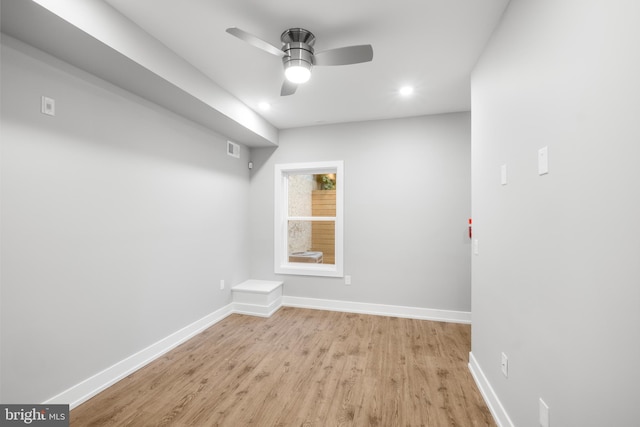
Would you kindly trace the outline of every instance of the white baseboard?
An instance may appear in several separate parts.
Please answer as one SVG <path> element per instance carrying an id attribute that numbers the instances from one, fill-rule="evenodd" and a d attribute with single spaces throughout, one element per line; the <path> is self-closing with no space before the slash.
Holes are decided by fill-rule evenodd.
<path id="1" fill-rule="evenodd" d="M 471 324 L 471 312 L 466 312 L 401 306 L 333 300 L 329 300 L 309 298 L 289 296 L 283 296 L 282 301 L 283 306 L 356 313 L 428 320 L 457 323 Z"/>
<path id="2" fill-rule="evenodd" d="M 459 323 L 471 323 L 471 313 L 454 311 L 364 303 L 284 296 L 277 299 L 266 306 L 242 303 L 232 303 L 208 315 L 102 371 L 47 400 L 42 404 L 69 404 L 72 409 L 139 369 L 152 362 L 166 353 L 204 330 L 234 313 L 251 315 L 263 317 L 269 317 L 282 306 L 295 307 L 398 317 Z"/>
<path id="3" fill-rule="evenodd" d="M 496 423 L 500 427 L 514 427 L 514 425 L 510 419 L 499 399 L 471 351 L 469 354 L 469 362 L 468 366 L 475 381 Z"/>
<path id="4" fill-rule="evenodd" d="M 210 314 L 140 351 L 55 396 L 42 404 L 69 404 L 71 410 L 110 386 L 151 362 L 209 327 L 225 318 L 234 312 L 231 304 L 230 304 Z"/>

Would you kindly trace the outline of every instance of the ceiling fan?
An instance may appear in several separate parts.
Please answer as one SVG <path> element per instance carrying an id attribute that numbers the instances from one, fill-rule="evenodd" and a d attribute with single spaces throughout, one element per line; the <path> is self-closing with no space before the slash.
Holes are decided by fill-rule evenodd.
<path id="1" fill-rule="evenodd" d="M 313 66 L 330 66 L 355 64 L 372 61 L 373 56 L 373 50 L 371 45 L 356 45 L 332 49 L 314 53 L 315 36 L 309 31 L 302 28 L 293 28 L 285 30 L 281 36 L 282 48 L 277 47 L 251 34 L 236 27 L 227 28 L 226 32 L 256 47 L 274 55 L 282 58 L 286 78 L 281 89 L 281 96 L 286 96 L 295 93 L 297 86 L 309 80 Z"/>

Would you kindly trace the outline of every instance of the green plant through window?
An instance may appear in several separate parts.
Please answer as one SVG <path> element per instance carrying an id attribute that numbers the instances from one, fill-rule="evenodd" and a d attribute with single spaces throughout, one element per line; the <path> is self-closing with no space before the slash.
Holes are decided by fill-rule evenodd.
<path id="1" fill-rule="evenodd" d="M 333 179 L 328 175 L 322 175 L 321 182 L 321 186 L 322 190 L 334 190 L 335 188 L 335 173 L 334 175 L 333 173 L 334 177 Z"/>

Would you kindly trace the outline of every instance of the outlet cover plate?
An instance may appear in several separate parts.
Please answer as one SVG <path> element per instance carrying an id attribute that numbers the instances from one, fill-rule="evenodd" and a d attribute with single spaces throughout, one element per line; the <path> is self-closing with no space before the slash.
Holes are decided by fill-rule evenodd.
<path id="1" fill-rule="evenodd" d="M 507 355 L 503 352 L 501 356 L 501 370 L 506 379 L 507 377 L 508 379 L 508 359 Z"/>
<path id="2" fill-rule="evenodd" d="M 538 154 L 538 173 L 539 175 L 543 175 L 548 174 L 549 170 L 548 159 L 548 147 L 546 146 L 544 147 L 539 149 Z"/>
<path id="3" fill-rule="evenodd" d="M 46 115 L 53 116 L 55 116 L 55 100 L 52 98 L 44 96 L 42 96 L 41 99 L 41 112 Z"/>

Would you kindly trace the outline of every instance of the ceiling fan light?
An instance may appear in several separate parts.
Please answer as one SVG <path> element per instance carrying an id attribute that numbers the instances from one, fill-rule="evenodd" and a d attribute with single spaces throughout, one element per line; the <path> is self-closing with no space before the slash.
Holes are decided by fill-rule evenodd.
<path id="1" fill-rule="evenodd" d="M 285 75 L 286 79 L 292 83 L 299 84 L 305 83 L 309 80 L 311 75 L 310 64 L 304 61 L 290 61 L 287 65 L 285 69 Z"/>

